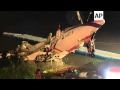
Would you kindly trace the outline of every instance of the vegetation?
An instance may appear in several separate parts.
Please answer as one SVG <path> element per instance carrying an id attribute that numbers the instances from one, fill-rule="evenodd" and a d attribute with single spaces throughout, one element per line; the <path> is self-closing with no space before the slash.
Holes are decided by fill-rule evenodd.
<path id="1" fill-rule="evenodd" d="M 104 61 L 97 59 L 93 59 L 92 63 L 95 65 L 97 65 L 102 62 Z"/>
<path id="2" fill-rule="evenodd" d="M 4 59 L 0 61 L 0 79 L 35 79 L 35 71 L 31 68 L 33 67 L 30 67 L 27 63 L 22 61 L 23 60 L 15 59 Z"/>

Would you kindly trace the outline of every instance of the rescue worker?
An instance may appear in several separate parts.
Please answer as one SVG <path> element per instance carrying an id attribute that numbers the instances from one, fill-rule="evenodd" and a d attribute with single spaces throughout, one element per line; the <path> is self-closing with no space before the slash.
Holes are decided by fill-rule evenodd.
<path id="1" fill-rule="evenodd" d="M 57 40 L 61 37 L 61 33 L 60 26 L 59 24 L 58 29 L 56 33 L 56 38 Z"/>
<path id="2" fill-rule="evenodd" d="M 17 53 L 20 52 L 20 48 L 21 48 L 19 44 L 18 47 L 17 46 L 16 51 Z"/>
<path id="3" fill-rule="evenodd" d="M 92 39 L 91 42 L 91 56 L 94 57 L 95 55 L 94 56 L 95 48 L 95 39 Z"/>
<path id="4" fill-rule="evenodd" d="M 29 42 L 25 41 L 22 41 L 22 45 L 20 47 L 21 51 L 26 52 L 29 50 L 27 46 L 25 45 Z M 19 46 L 18 45 L 18 47 L 19 47 Z"/>
<path id="5" fill-rule="evenodd" d="M 36 72 L 36 79 L 42 79 L 42 75 L 40 69 L 37 69 Z"/>
<path id="6" fill-rule="evenodd" d="M 56 44 L 59 39 L 60 39 L 61 35 L 60 24 L 59 26 L 55 36 L 52 41 L 51 46 L 54 47 L 55 47 Z M 52 50 L 53 52 L 53 49 Z"/>
<path id="7" fill-rule="evenodd" d="M 91 43 L 90 42 L 87 44 L 86 45 L 88 51 L 88 55 L 91 55 Z"/>
<path id="8" fill-rule="evenodd" d="M 52 38 L 53 40 L 52 36 L 52 33 L 49 33 L 49 35 L 47 39 L 47 41 L 51 46 Z"/>
<path id="9" fill-rule="evenodd" d="M 94 44 L 95 40 L 94 38 L 96 33 L 94 33 L 90 39 L 86 44 L 87 49 L 88 51 L 88 55 L 90 55 L 92 57 L 96 56 L 94 55 L 95 49 L 95 42 Z"/>

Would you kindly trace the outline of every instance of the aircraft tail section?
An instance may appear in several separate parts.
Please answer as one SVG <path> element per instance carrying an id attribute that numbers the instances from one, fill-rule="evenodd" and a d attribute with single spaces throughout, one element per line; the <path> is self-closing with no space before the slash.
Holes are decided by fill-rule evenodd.
<path id="1" fill-rule="evenodd" d="M 95 21 L 93 22 L 101 25 L 103 25 L 105 22 L 105 20 L 100 20 L 99 21 Z"/>

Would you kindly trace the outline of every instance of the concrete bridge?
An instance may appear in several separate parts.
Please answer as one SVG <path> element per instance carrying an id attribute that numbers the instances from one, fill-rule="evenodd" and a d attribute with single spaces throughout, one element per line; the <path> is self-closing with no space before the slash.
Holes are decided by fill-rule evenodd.
<path id="1" fill-rule="evenodd" d="M 95 52 L 95 58 L 99 58 L 111 60 L 120 60 L 120 54 L 107 51 L 96 49 Z M 89 53 L 87 53 L 87 48 L 86 47 L 82 47 L 80 50 L 76 50 L 75 53 L 84 55 Z"/>

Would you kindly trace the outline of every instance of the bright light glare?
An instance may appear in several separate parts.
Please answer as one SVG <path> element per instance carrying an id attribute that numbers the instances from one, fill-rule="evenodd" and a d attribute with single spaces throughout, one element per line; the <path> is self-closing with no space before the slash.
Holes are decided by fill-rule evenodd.
<path id="1" fill-rule="evenodd" d="M 106 72 L 106 78 L 104 79 L 120 79 L 120 72 L 113 72 L 109 70 Z"/>

